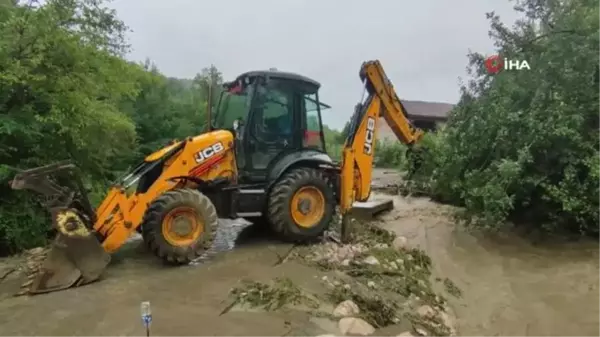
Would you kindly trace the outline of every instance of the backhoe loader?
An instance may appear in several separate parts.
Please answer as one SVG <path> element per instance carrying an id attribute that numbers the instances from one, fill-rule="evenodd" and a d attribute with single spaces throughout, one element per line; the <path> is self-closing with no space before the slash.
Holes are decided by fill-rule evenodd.
<path id="1" fill-rule="evenodd" d="M 322 235 L 330 224 L 338 204 L 342 217 L 342 239 L 347 238 L 348 215 L 354 201 L 366 201 L 369 197 L 378 121 L 382 116 L 401 142 L 411 145 L 417 142 L 423 133 L 409 122 L 403 106 L 378 60 L 363 63 L 359 73 L 368 95 L 358 105 L 352 117 L 340 164 L 334 162 L 326 153 L 321 111 L 330 107 L 319 101 L 319 82 L 304 76 L 275 70 L 246 72 L 231 82 L 224 84 L 214 111 L 209 114 L 209 130 L 205 133 L 177 141 L 149 155 L 129 173 L 115 182 L 99 206 L 94 209 L 88 200 L 74 165 L 64 162 L 19 172 L 12 181 L 12 188 L 34 190 L 46 196 L 46 204 L 52 215 L 56 238 L 43 262 L 34 268 L 23 288 L 23 293 L 34 294 L 49 292 L 85 284 L 99 279 L 110 261 L 110 255 L 118 250 L 135 231 L 140 232 L 149 250 L 169 264 L 187 264 L 203 255 L 211 246 L 218 224 L 218 218 L 241 218 L 265 223 L 284 240 L 305 241 Z"/>

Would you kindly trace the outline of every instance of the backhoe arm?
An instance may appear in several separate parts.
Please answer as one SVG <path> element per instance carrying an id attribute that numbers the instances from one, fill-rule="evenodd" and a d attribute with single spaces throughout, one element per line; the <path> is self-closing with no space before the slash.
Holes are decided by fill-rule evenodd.
<path id="1" fill-rule="evenodd" d="M 406 144 L 411 145 L 418 141 L 424 133 L 412 125 L 408 119 L 406 111 L 395 91 L 391 82 L 387 77 L 379 60 L 364 62 L 360 71 L 360 77 L 364 84 L 367 96 L 363 103 L 358 103 L 350 123 L 349 132 L 345 142 L 341 169 L 340 200 L 340 206 L 342 217 L 342 241 L 348 241 L 349 232 L 347 215 L 355 201 L 365 202 L 369 198 L 371 191 L 371 181 L 379 117 L 383 117 L 398 139 Z"/>

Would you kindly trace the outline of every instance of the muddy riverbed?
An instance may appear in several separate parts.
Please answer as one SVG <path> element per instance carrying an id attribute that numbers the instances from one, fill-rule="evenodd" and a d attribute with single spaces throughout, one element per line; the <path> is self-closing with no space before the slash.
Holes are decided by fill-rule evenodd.
<path id="1" fill-rule="evenodd" d="M 227 305 L 229 290 L 239 284 L 239 279 L 248 278 L 265 281 L 284 275 L 306 289 L 315 288 L 324 272 L 292 261 L 274 266 L 292 246 L 269 239 L 258 239 L 255 232 L 238 225 L 242 234 L 235 249 L 218 254 L 208 263 L 182 268 L 165 268 L 134 241 L 121 251 L 101 282 L 75 289 L 32 297 L 9 297 L 8 292 L 12 287 L 10 274 L 0 285 L 0 335 L 144 335 L 139 315 L 140 301 L 151 301 L 154 318 L 151 335 L 316 335 L 329 332 L 306 315 L 286 312 L 230 312 L 225 315 L 218 315 Z M 458 317 L 458 333 L 464 335 L 599 335 L 598 246 L 596 242 L 547 245 L 535 245 L 515 235 L 490 237 L 467 233 L 456 226 L 447 214 L 449 209 L 423 198 L 394 197 L 395 210 L 381 217 L 382 226 L 408 238 L 409 244 L 421 247 L 432 257 L 434 272 L 442 278 L 449 277 L 462 291 L 462 298 L 450 298 L 450 303 Z M 396 173 L 377 170 L 373 184 L 385 184 L 397 179 Z M 5 259 L 2 264 L 10 266 L 12 259 Z M 377 198 L 390 198 L 390 196 L 373 195 Z"/>

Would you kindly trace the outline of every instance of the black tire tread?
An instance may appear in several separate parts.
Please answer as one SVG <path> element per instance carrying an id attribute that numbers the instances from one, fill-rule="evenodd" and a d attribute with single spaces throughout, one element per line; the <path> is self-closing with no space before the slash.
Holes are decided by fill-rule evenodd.
<path id="1" fill-rule="evenodd" d="M 145 213 L 142 223 L 142 234 L 144 241 L 151 252 L 168 263 L 173 264 L 187 264 L 199 258 L 206 253 L 211 247 L 215 238 L 218 225 L 218 219 L 216 209 L 210 199 L 199 191 L 190 189 L 178 189 L 170 191 L 164 193 L 154 200 Z M 198 241 L 186 247 L 178 247 L 170 245 L 162 236 L 162 221 L 166 213 L 178 205 L 183 205 L 195 207 L 199 211 L 204 223 L 204 232 Z"/>
<path id="2" fill-rule="evenodd" d="M 269 220 L 272 230 L 285 240 L 294 242 L 310 240 L 320 236 L 328 227 L 332 220 L 335 209 L 335 198 L 333 189 L 330 183 L 320 170 L 306 167 L 293 169 L 284 175 L 275 185 L 270 192 L 267 211 Z M 313 227 L 308 229 L 297 226 L 292 219 L 290 212 L 290 204 L 292 196 L 299 188 L 310 185 L 318 187 L 325 196 L 326 208 L 325 213 L 320 223 Z"/>

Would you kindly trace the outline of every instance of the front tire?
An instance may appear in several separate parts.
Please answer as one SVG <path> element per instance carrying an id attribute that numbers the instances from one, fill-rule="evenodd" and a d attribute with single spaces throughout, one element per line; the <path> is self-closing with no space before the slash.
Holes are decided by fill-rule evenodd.
<path id="1" fill-rule="evenodd" d="M 320 170 L 309 168 L 299 168 L 286 173 L 282 179 L 276 183 L 270 194 L 268 208 L 268 215 L 272 229 L 287 241 L 306 241 L 320 236 L 328 227 L 332 220 L 335 209 L 335 198 L 333 190 L 328 181 Z"/>
<path id="2" fill-rule="evenodd" d="M 218 219 L 215 207 L 208 197 L 196 190 L 188 189 L 179 189 L 166 192 L 154 200 L 146 212 L 141 226 L 143 239 L 151 251 L 166 262 L 173 264 L 187 264 L 201 256 L 211 247 L 215 236 L 218 224 Z"/>

